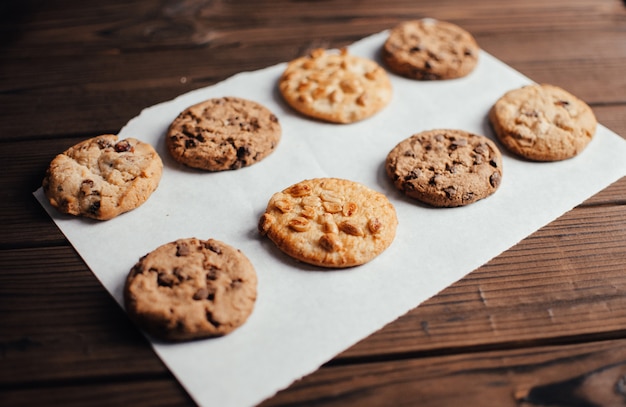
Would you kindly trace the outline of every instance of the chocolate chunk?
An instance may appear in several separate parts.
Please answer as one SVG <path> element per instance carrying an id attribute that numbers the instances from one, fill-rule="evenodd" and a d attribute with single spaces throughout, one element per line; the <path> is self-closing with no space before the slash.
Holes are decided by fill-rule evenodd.
<path id="1" fill-rule="evenodd" d="M 206 242 L 205 245 L 206 248 L 217 254 L 222 254 L 222 251 L 220 247 L 216 245 L 211 242 Z"/>
<path id="2" fill-rule="evenodd" d="M 492 187 L 496 188 L 500 185 L 501 181 L 501 177 L 500 173 L 496 172 L 492 174 L 490 178 L 490 183 Z"/>
<path id="3" fill-rule="evenodd" d="M 237 157 L 239 160 L 243 160 L 248 156 L 250 155 L 250 148 L 249 150 L 248 146 L 242 146 L 237 149 Z"/>
<path id="4" fill-rule="evenodd" d="M 204 288 L 199 288 L 194 294 L 192 298 L 197 301 L 198 300 L 206 299 L 208 297 L 209 293 L 208 289 Z"/>
<path id="5" fill-rule="evenodd" d="M 210 265 L 208 268 L 206 277 L 207 281 L 213 281 L 217 280 L 218 276 L 219 268 L 213 265 Z"/>
<path id="6" fill-rule="evenodd" d="M 117 142 L 114 147 L 115 151 L 119 153 L 122 152 L 126 152 L 131 151 L 131 153 L 134 149 L 132 145 L 126 140 L 122 140 L 118 142 Z"/>
<path id="7" fill-rule="evenodd" d="M 455 187 L 454 186 L 450 186 L 443 189 L 443 190 L 446 195 L 448 199 L 452 198 L 455 196 L 456 196 L 457 191 Z"/>
<path id="8" fill-rule="evenodd" d="M 176 284 L 178 283 L 178 281 L 174 275 L 164 272 L 158 272 L 157 282 L 159 286 L 172 287 Z"/>
<path id="9" fill-rule="evenodd" d="M 191 251 L 188 245 L 184 243 L 181 243 L 177 245 L 176 257 L 186 256 L 189 255 Z"/>
<path id="10" fill-rule="evenodd" d="M 206 314 L 206 318 L 208 322 L 212 325 L 217 328 L 218 327 L 221 325 L 220 322 L 215 319 L 214 318 L 213 314 L 209 311 L 207 311 Z"/>
<path id="11" fill-rule="evenodd" d="M 88 212 L 91 214 L 96 215 L 100 209 L 101 203 L 100 201 L 95 201 L 97 202 L 93 202 L 89 207 Z"/>

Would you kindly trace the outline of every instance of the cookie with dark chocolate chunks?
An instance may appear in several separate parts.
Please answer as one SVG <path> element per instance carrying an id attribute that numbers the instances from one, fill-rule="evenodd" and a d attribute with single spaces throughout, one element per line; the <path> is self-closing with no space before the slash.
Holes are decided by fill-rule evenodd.
<path id="1" fill-rule="evenodd" d="M 51 162 L 42 183 L 43 190 L 51 205 L 62 213 L 102 220 L 108 220 L 142 205 L 157 188 L 161 178 L 163 165 L 160 157 L 150 144 L 131 138 L 121 140 L 115 135 L 102 135 L 78 143 L 55 157 Z"/>
<path id="2" fill-rule="evenodd" d="M 255 269 L 249 260 L 240 250 L 214 239 L 202 240 L 195 238 L 187 238 L 170 242 L 159 247 L 141 258 L 129 272 L 124 289 L 125 308 L 130 318 L 149 333 L 158 338 L 171 341 L 178 341 L 220 336 L 230 333 L 245 322 L 253 310 L 257 294 L 257 278 Z"/>
<path id="3" fill-rule="evenodd" d="M 233 97 L 222 97 L 207 100 L 189 107 L 179 114 L 169 127 L 166 137 L 166 144 L 169 152 L 175 160 L 190 167 L 211 171 L 235 170 L 259 162 L 273 152 L 281 139 L 281 128 L 278 118 L 266 107 L 254 101 Z"/>
<path id="4" fill-rule="evenodd" d="M 408 196 L 435 207 L 456 207 L 470 204 L 493 194 L 500 185 L 503 173 L 501 153 L 493 141 L 484 136 L 453 129 L 436 129 L 415 134 L 397 144 L 389 153 L 386 160 L 386 173 L 397 188 Z"/>
<path id="5" fill-rule="evenodd" d="M 443 80 L 464 77 L 474 70 L 478 61 L 480 49 L 475 39 L 469 32 L 458 26 L 449 22 L 431 19 L 422 19 L 402 22 L 392 29 L 382 49 L 382 57 L 387 67 L 393 72 L 408 78 L 422 80 Z"/>

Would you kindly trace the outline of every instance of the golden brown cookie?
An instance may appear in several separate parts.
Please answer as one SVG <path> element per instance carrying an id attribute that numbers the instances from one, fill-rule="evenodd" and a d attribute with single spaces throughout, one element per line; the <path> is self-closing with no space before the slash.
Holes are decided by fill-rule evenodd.
<path id="1" fill-rule="evenodd" d="M 547 84 L 535 84 L 509 91 L 496 102 L 490 111 L 489 118 L 496 135 L 506 148 L 517 155 L 536 161 L 554 161 L 567 159 L 578 155 L 592 139 L 596 131 L 597 121 L 593 112 L 587 104 L 559 87 Z"/>
<path id="2" fill-rule="evenodd" d="M 501 154 L 496 145 L 486 137 L 460 130 L 448 129 L 436 129 L 415 134 L 397 144 L 389 153 L 386 160 L 386 172 L 396 187 L 410 197 L 436 207 L 455 207 L 469 204 L 493 194 L 500 185 L 503 170 Z"/>
<path id="3" fill-rule="evenodd" d="M 391 71 L 405 77 L 421 80 L 438 80 L 458 78 L 468 75 L 476 66 L 479 56 L 480 49 L 473 36 L 467 31 L 452 23 L 430 19 L 422 19 L 402 22 L 392 29 L 382 49 L 382 59 Z"/>
<path id="4" fill-rule="evenodd" d="M 375 61 L 351 55 L 344 48 L 339 53 L 317 49 L 306 56 L 298 58 L 290 62 L 279 80 L 279 89 L 286 102 L 297 111 L 307 116 L 334 123 L 352 123 L 369 117 L 380 111 L 390 102 L 392 94 L 391 83 L 385 71 Z"/>
<path id="5" fill-rule="evenodd" d="M 103 220 L 108 220 L 120 214 L 136 208 L 144 203 L 158 186 L 162 173 L 162 160 L 151 145 L 132 138 L 121 140 L 115 135 L 102 135 L 76 144 L 54 158 L 48 168 L 42 184 L 43 190 L 51 205 L 63 213 Z"/>
<path id="6" fill-rule="evenodd" d="M 278 119 L 269 109 L 254 101 L 233 97 L 222 97 L 207 100 L 189 107 L 179 114 L 170 126 L 166 138 L 166 143 L 171 156 L 177 161 L 190 167 L 211 171 L 235 170 L 259 162 L 273 152 L 281 139 L 281 127 Z"/>
<path id="7" fill-rule="evenodd" d="M 284 252 L 297 260 L 318 266 L 340 268 L 360 265 L 368 262 L 384 251 L 393 241 L 398 223 L 394 207 L 384 195 L 356 182 L 334 178 L 318 178 L 300 182 L 274 194 L 269 201 L 265 213 L 261 216 L 258 227 L 261 234 L 266 235 Z"/>
<path id="8" fill-rule="evenodd" d="M 178 341 L 225 335 L 240 327 L 247 319 L 253 310 L 257 294 L 257 277 L 255 269 L 249 260 L 241 251 L 215 239 L 203 240 L 192 238 L 186 238 L 167 243 L 142 257 L 129 272 L 124 289 L 125 308 L 131 319 L 153 336 L 165 340 Z"/>

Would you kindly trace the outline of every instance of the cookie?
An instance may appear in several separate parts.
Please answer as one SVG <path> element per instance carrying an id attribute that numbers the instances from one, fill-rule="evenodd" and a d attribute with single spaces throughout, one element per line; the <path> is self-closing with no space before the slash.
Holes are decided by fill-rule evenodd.
<path id="1" fill-rule="evenodd" d="M 166 144 L 170 154 L 177 161 L 190 167 L 211 171 L 234 170 L 257 163 L 273 152 L 280 140 L 282 131 L 278 118 L 266 107 L 254 101 L 233 97 L 222 97 L 207 100 L 189 107 L 179 114 L 169 127 L 166 137 Z"/>
<path id="2" fill-rule="evenodd" d="M 303 262 L 317 266 L 337 268 L 357 266 L 368 262 L 383 252 L 393 241 L 398 223 L 394 207 L 384 195 L 356 182 L 334 178 L 318 178 L 300 182 L 274 194 L 269 201 L 266 209 L 259 221 L 258 228 L 261 234 L 266 236 L 275 243 L 277 247 L 288 255 Z"/>
<path id="3" fill-rule="evenodd" d="M 382 58 L 389 70 L 397 74 L 411 79 L 424 80 L 443 80 L 464 77 L 473 71 L 478 61 L 480 48 L 472 35 L 457 25 L 448 22 L 429 19 L 407 21 L 399 24 L 392 29 L 382 48 Z"/>
<path id="4" fill-rule="evenodd" d="M 352 123 L 369 117 L 380 111 L 390 102 L 392 95 L 392 86 L 385 70 L 372 60 L 351 55 L 344 48 L 339 52 L 332 52 L 317 48 L 307 56 L 298 58 L 290 62 L 279 80 L 279 89 L 286 102 L 295 110 L 310 117 L 333 123 Z"/>
<path id="5" fill-rule="evenodd" d="M 498 188 L 501 182 L 503 171 L 501 154 L 494 142 L 484 136 L 453 129 L 435 129 L 415 134 L 397 144 L 388 154 L 386 160 L 386 173 L 397 188 L 408 196 L 435 207 L 455 207 L 467 205 L 493 194 Z"/>
<path id="6" fill-rule="evenodd" d="M 164 244 L 141 258 L 129 272 L 124 289 L 124 298 L 125 308 L 130 318 L 147 332 L 160 339 L 171 341 L 180 341 L 226 335 L 242 325 L 253 311 L 257 293 L 257 277 L 255 269 L 249 260 L 241 251 L 215 239 L 202 240 L 195 238 L 185 238 Z"/>
<path id="7" fill-rule="evenodd" d="M 559 87 L 547 84 L 535 84 L 512 90 L 506 93 L 494 104 L 489 113 L 490 122 L 500 142 L 510 151 L 522 157 L 536 161 L 557 161 L 574 157 L 584 150 L 595 134 L 597 123 L 594 113 L 587 104 Z"/>
<path id="8" fill-rule="evenodd" d="M 162 173 L 163 164 L 160 157 L 151 145 L 132 138 L 121 140 L 115 135 L 101 135 L 76 144 L 52 160 L 47 170 L 42 184 L 43 190 L 51 205 L 62 213 L 102 220 L 107 220 L 138 207 L 146 201 L 158 186 Z"/>

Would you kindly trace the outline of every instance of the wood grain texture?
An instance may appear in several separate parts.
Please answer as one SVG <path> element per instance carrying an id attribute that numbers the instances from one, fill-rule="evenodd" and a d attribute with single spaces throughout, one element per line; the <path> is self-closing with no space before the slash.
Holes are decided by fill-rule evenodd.
<path id="1" fill-rule="evenodd" d="M 289 60 L 317 47 L 340 47 L 409 18 L 431 17 L 454 22 L 473 32 L 482 48 L 535 81 L 557 84 L 591 104 L 601 124 L 626 137 L 626 6 L 621 0 L 532 0 L 504 3 L 499 0 L 391 0 L 268 1 L 180 0 L 113 0 L 105 2 L 70 0 L 7 0 L 0 3 L 0 349 L 0 406 L 44 405 L 126 405 L 149 406 L 194 404 L 122 311 L 103 288 L 34 198 L 50 159 L 77 141 L 103 133 L 114 133 L 146 107 L 217 82 L 241 71 L 258 69 Z M 354 346 L 266 402 L 264 406 L 305 405 L 411 406 L 418 405 L 583 406 L 626 405 L 626 181 L 624 177 L 405 315 Z"/>
<path id="2" fill-rule="evenodd" d="M 591 342 L 571 345 L 523 347 L 511 350 L 466 353 L 455 355 L 414 358 L 383 363 L 337 366 L 324 368 L 291 386 L 288 390 L 261 404 L 265 407 L 290 405 L 309 406 L 322 404 L 328 406 L 362 405 L 375 406 L 443 406 L 462 406 L 489 405 L 506 407 L 555 406 L 621 406 L 624 402 L 624 381 L 626 369 L 626 342 L 622 340 Z"/>
<path id="3" fill-rule="evenodd" d="M 5 250 L 0 260 L 0 268 L 4 271 L 0 276 L 0 308 L 3 314 L 0 336 L 0 347 L 4 368 L 0 370 L 0 383 L 2 387 L 28 383 L 44 384 L 49 381 L 70 381 L 77 377 L 82 378 L 155 373 L 165 373 L 166 369 L 147 346 L 147 342 L 128 320 L 125 314 L 88 270 L 84 263 L 70 246 L 48 248 Z"/>
<path id="4" fill-rule="evenodd" d="M 151 2 L 143 0 L 129 3 L 103 3 L 67 1 L 65 7 L 55 7 L 53 2 L 41 2 L 36 10 L 24 6 L 22 24 L 12 24 L 7 27 L 12 39 L 3 56 L 5 62 L 0 67 L 0 105 L 6 106 L 6 115 L 14 119 L 0 122 L 0 139 L 79 134 L 91 132 L 95 127 L 114 133 L 143 108 L 172 98 L 187 91 L 212 84 L 241 71 L 258 69 L 291 59 L 314 47 L 337 47 L 391 27 L 402 19 L 428 16 L 453 21 L 470 30 L 483 48 L 536 81 L 552 83 L 564 87 L 592 105 L 625 103 L 626 79 L 621 68 L 626 65 L 626 57 L 620 25 L 626 14 L 617 1 L 575 2 L 562 7 L 553 2 L 501 6 L 491 0 L 479 5 L 432 2 L 388 2 L 383 9 L 374 1 L 338 1 L 331 7 L 321 7 L 315 2 L 265 2 L 262 8 L 252 2 L 180 1 Z M 611 86 L 597 87 L 598 61 L 602 63 L 602 80 Z M 29 66 L 46 66 L 44 75 Z"/>

